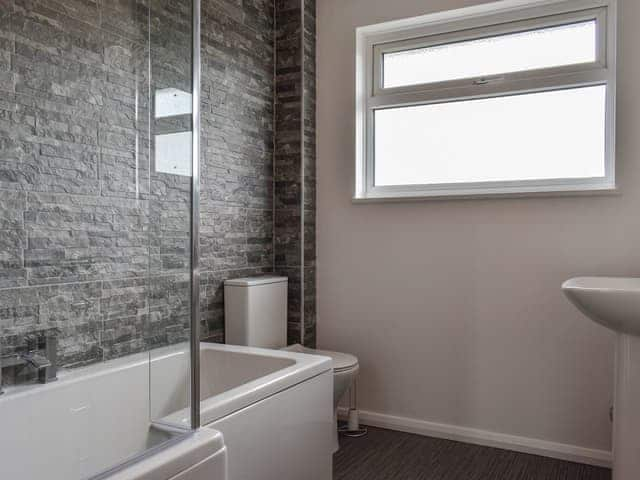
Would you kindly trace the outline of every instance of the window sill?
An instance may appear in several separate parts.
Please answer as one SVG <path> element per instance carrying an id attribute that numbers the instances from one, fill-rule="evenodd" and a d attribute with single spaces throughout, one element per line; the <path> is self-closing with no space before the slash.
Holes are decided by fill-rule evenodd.
<path id="1" fill-rule="evenodd" d="M 573 189 L 568 188 L 556 189 L 549 188 L 544 190 L 538 189 L 511 191 L 504 189 L 491 189 L 472 191 L 465 191 L 461 189 L 453 191 L 409 192 L 399 192 L 379 194 L 359 195 L 354 195 L 351 202 L 355 204 L 374 203 L 387 203 L 433 201 L 458 200 L 507 199 L 522 198 L 534 198 L 580 196 L 616 196 L 621 195 L 621 191 L 615 185 L 611 186 L 603 186 L 581 187 Z"/>

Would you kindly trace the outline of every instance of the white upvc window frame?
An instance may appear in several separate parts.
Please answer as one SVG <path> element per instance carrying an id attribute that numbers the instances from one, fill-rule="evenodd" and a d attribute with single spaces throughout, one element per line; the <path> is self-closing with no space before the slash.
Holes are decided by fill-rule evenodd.
<path id="1" fill-rule="evenodd" d="M 615 190 L 615 100 L 616 78 L 616 0 L 505 0 L 492 3 L 360 28 L 356 29 L 356 163 L 354 201 L 491 196 L 517 196 L 543 194 L 595 193 Z M 444 184 L 375 186 L 374 116 L 376 109 L 432 104 L 583 87 L 606 84 L 605 177 L 562 179 L 528 180 Z M 512 73 L 491 77 L 481 77 L 384 89 L 382 66 L 385 53 L 480 38 L 519 31 L 576 23 L 595 19 L 597 27 L 596 61 L 592 63 L 571 65 Z"/>

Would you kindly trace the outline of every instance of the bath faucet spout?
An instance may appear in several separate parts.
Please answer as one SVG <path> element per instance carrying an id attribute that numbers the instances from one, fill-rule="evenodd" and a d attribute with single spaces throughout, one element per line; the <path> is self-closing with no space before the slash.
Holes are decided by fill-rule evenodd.
<path id="1" fill-rule="evenodd" d="M 27 365 L 28 365 L 39 371 L 43 369 L 51 366 L 51 362 L 44 356 L 37 353 L 29 352 L 31 353 L 26 353 L 21 355 L 21 357 Z"/>
<path id="2" fill-rule="evenodd" d="M 20 368 L 27 367 L 33 369 L 37 374 L 37 381 L 40 383 L 48 383 L 57 380 L 57 338 L 53 335 L 30 335 L 25 338 L 25 344 L 17 348 L 11 353 L 0 355 L 0 395 L 3 393 L 2 376 L 4 368 Z"/>

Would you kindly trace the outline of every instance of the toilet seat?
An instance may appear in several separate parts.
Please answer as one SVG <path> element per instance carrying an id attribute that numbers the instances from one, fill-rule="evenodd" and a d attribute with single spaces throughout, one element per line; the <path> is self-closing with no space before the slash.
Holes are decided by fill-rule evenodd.
<path id="1" fill-rule="evenodd" d="M 332 358 L 333 364 L 333 369 L 334 373 L 340 373 L 354 369 L 358 367 L 358 359 L 354 356 L 350 354 L 325 350 L 318 350 L 306 347 L 299 344 L 295 344 L 284 348 L 284 350 L 307 354 L 326 356 Z"/>

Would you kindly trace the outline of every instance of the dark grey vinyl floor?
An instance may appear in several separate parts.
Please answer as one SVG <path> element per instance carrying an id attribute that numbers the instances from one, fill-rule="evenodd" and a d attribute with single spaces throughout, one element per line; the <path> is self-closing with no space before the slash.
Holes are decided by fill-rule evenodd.
<path id="1" fill-rule="evenodd" d="M 473 445 L 369 427 L 368 436 L 360 438 L 340 437 L 341 448 L 334 456 L 334 480 L 611 480 L 610 469 L 601 468 L 487 447 Z"/>

